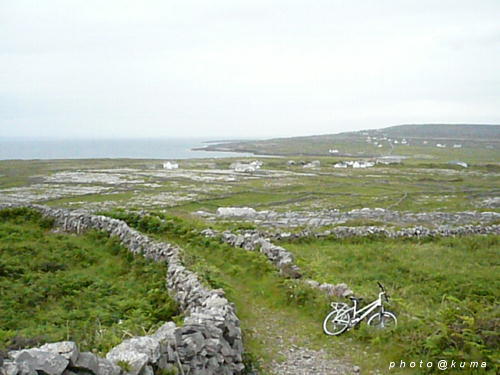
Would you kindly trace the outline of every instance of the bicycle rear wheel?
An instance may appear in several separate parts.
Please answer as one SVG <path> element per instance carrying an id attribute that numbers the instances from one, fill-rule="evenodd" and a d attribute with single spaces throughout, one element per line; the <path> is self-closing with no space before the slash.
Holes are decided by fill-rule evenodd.
<path id="1" fill-rule="evenodd" d="M 367 322 L 368 325 L 378 328 L 383 329 L 391 329 L 397 326 L 397 319 L 395 315 L 391 312 L 389 311 L 385 311 L 382 313 L 379 312 L 372 315 Z"/>
<path id="2" fill-rule="evenodd" d="M 351 317 L 349 311 L 343 310 L 334 310 L 327 315 L 323 322 L 323 329 L 324 333 L 328 335 L 333 336 L 339 335 L 345 332 L 350 325 Z"/>

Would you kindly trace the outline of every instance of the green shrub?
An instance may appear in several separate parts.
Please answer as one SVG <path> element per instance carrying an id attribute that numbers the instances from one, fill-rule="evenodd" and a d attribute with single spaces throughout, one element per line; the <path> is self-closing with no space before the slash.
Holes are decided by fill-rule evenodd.
<path id="1" fill-rule="evenodd" d="M 155 263 L 140 256 L 135 256 L 119 244 L 118 239 L 108 237 L 104 232 L 90 231 L 82 235 L 56 234 L 45 228 L 45 221 L 38 212 L 27 209 L 0 210 L 0 291 L 0 350 L 10 348 L 15 349 L 49 341 L 73 340 L 77 342 L 82 350 L 96 349 L 103 354 L 130 335 L 142 335 L 179 314 L 178 307 L 168 295 L 165 285 L 166 265 L 162 263 Z"/>

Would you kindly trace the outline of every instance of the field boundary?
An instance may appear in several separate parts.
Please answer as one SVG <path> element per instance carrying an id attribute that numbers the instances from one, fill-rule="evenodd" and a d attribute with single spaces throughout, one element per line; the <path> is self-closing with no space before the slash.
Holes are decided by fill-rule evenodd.
<path id="1" fill-rule="evenodd" d="M 181 374 L 199 375 L 208 373 L 227 374 L 240 374 L 244 368 L 242 356 L 243 352 L 242 334 L 239 321 L 233 305 L 225 298 L 222 290 L 209 289 L 202 285 L 197 275 L 183 266 L 180 257 L 183 249 L 171 244 L 152 240 L 127 225 L 124 221 L 104 216 L 47 207 L 40 205 L 0 205 L 0 209 L 26 207 L 39 211 L 44 216 L 54 219 L 54 225 L 65 231 L 79 234 L 87 230 L 94 229 L 104 231 L 119 238 L 122 245 L 135 254 L 140 254 L 149 259 L 159 262 L 165 261 L 167 265 L 167 290 L 179 304 L 182 311 L 187 315 L 181 327 L 172 322 L 166 323 L 152 335 L 136 337 L 126 340 L 109 351 L 105 359 L 99 358 L 91 353 L 79 353 L 74 343 L 67 342 L 47 344 L 39 348 L 9 352 L 9 357 L 3 364 L 2 370 L 7 373 L 17 373 L 21 368 L 43 371 L 51 375 L 60 375 L 68 368 L 82 368 L 96 375 L 117 375 L 121 373 L 127 373 L 135 375 L 152 375 L 155 369 L 171 369 L 176 367 Z M 71 355 L 65 352 L 70 347 Z"/>

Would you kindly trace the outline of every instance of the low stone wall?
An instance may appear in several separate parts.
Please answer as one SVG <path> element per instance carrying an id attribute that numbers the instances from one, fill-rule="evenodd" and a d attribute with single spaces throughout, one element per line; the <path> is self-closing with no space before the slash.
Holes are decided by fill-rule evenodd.
<path id="1" fill-rule="evenodd" d="M 181 374 L 199 375 L 206 374 L 239 374 L 244 368 L 242 361 L 243 346 L 239 319 L 236 317 L 234 306 L 225 298 L 223 290 L 211 290 L 202 285 L 197 276 L 182 265 L 180 258 L 181 249 L 173 245 L 151 240 L 146 236 L 131 228 L 123 221 L 106 217 L 37 205 L 30 206 L 55 220 L 55 225 L 66 231 L 80 233 L 89 229 L 101 230 L 119 238 L 122 244 L 135 254 L 140 254 L 156 261 L 166 261 L 168 266 L 167 287 L 186 315 L 183 325 L 178 327 L 172 322 L 165 323 L 154 335 L 133 338 L 126 340 L 108 353 L 105 359 L 97 357 L 91 353 L 79 353 L 75 344 L 70 342 L 49 344 L 38 348 L 10 352 L 1 369 L 7 375 L 36 375 L 36 371 L 41 371 L 49 375 L 68 375 L 82 371 L 97 375 L 117 375 L 124 372 L 134 375 L 153 375 L 154 370 L 178 367 Z M 122 364 L 127 363 L 126 372 Z M 0 209 L 13 206 L 0 206 Z"/>
<path id="2" fill-rule="evenodd" d="M 396 211 L 380 208 L 369 208 L 355 209 L 350 211 L 330 210 L 300 211 L 279 212 L 268 210 L 259 211 L 246 207 L 241 208 L 235 207 L 220 207 L 216 214 L 200 211 L 196 213 L 210 220 L 238 220 L 251 222 L 267 227 L 288 227 L 292 228 L 299 227 L 319 227 L 343 224 L 352 220 L 369 220 L 380 221 L 384 223 L 404 226 L 419 225 L 433 226 L 446 225 L 460 226 L 470 224 L 486 224 L 500 220 L 500 213 L 494 212 L 414 212 Z"/>
<path id="3" fill-rule="evenodd" d="M 429 228 L 420 226 L 398 229 L 393 229 L 381 226 L 358 226 L 356 227 L 342 226 L 335 227 L 329 230 L 321 231 L 305 230 L 295 233 L 286 232 L 264 233 L 265 236 L 275 240 L 282 240 L 304 238 L 310 237 L 321 238 L 332 236 L 338 238 L 360 237 L 381 236 L 391 238 L 413 238 L 436 237 L 446 237 L 474 235 L 500 234 L 500 225 L 466 225 L 457 227 L 445 226 L 439 226 L 436 228 Z"/>
<path id="4" fill-rule="evenodd" d="M 234 234 L 228 231 L 220 233 L 210 229 L 206 229 L 200 233 L 210 238 L 218 237 L 224 242 L 236 247 L 243 248 L 250 251 L 259 251 L 265 255 L 279 270 L 282 276 L 294 279 L 302 279 L 302 273 L 300 269 L 295 263 L 293 254 L 282 247 L 272 244 L 267 236 L 259 231 L 249 230 Z M 344 297 L 354 294 L 345 283 L 336 284 L 320 283 L 314 280 L 304 280 L 305 283 L 314 288 L 321 290 L 330 296 Z"/>
<path id="5" fill-rule="evenodd" d="M 227 230 L 221 233 L 208 228 L 200 233 L 208 237 L 218 237 L 224 242 L 236 247 L 252 251 L 261 251 L 279 270 L 282 276 L 295 279 L 302 279 L 302 273 L 300 269 L 295 263 L 293 254 L 282 247 L 274 245 L 270 240 L 285 240 L 311 237 L 316 238 L 334 237 L 339 238 L 357 237 L 380 236 L 391 238 L 408 238 L 441 237 L 472 235 L 500 234 L 500 225 L 467 225 L 458 227 L 440 226 L 434 229 L 419 226 L 394 230 L 386 227 L 370 226 L 349 227 L 339 226 L 327 231 L 317 232 L 309 229 L 296 233 L 285 232 L 269 233 L 256 230 L 244 230 L 234 234 Z M 321 290 L 331 296 L 345 297 L 353 293 L 346 284 L 342 283 L 336 285 L 326 283 L 322 284 L 314 280 L 304 280 L 308 285 Z"/>

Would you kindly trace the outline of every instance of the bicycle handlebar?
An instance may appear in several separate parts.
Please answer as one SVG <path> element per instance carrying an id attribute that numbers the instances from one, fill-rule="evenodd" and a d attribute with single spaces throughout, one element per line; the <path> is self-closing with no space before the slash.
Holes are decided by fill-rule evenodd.
<path id="1" fill-rule="evenodd" d="M 384 287 L 381 283 L 377 281 L 377 283 L 379 287 L 382 291 L 387 302 L 389 302 L 389 296 L 386 291 Z"/>

